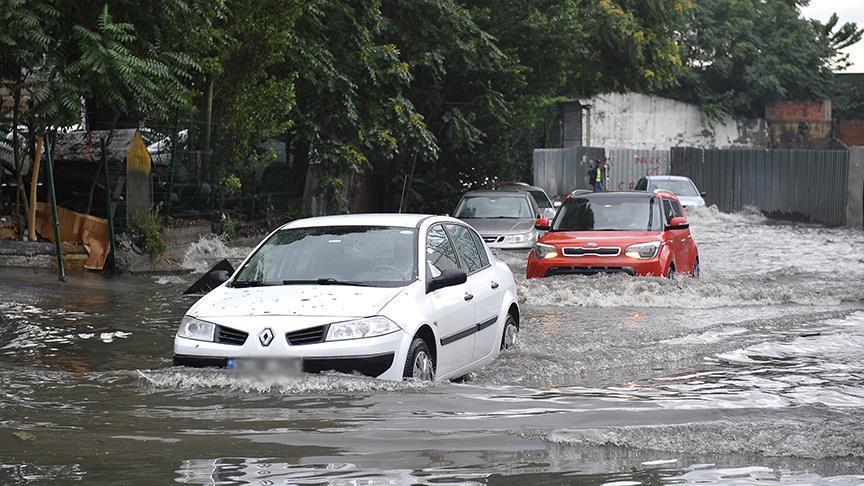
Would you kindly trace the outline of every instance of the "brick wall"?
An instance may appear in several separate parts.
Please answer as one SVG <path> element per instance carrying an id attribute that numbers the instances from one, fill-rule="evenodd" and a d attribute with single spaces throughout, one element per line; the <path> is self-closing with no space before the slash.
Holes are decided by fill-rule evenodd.
<path id="1" fill-rule="evenodd" d="M 848 146 L 864 146 L 864 120 L 838 120 L 837 124 L 838 131 L 838 135 L 841 141 Z"/>
<path id="2" fill-rule="evenodd" d="M 798 101 L 784 101 L 773 104 L 766 109 L 766 117 L 768 120 L 789 121 L 827 121 L 831 120 L 831 100 L 824 100 L 806 101 L 800 100 Z"/>

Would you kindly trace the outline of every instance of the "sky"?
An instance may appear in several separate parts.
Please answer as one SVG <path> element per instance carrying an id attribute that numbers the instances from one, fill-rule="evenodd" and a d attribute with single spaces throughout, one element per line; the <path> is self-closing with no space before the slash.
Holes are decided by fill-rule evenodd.
<path id="1" fill-rule="evenodd" d="M 828 20 L 832 13 L 837 13 L 840 20 L 839 24 L 850 22 L 855 22 L 860 27 L 864 26 L 864 1 L 860 0 L 811 0 L 810 5 L 806 7 L 802 8 L 802 16 L 806 18 L 813 18 L 824 22 Z M 846 51 L 850 54 L 850 60 L 853 64 L 843 72 L 851 72 L 864 73 L 864 41 L 863 39 Z"/>

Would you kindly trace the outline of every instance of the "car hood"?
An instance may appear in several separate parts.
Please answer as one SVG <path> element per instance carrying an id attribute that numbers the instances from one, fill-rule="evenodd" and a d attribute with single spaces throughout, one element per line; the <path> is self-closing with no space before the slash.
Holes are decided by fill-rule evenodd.
<path id="1" fill-rule="evenodd" d="M 186 314 L 202 318 L 254 316 L 291 316 L 357 318 L 378 314 L 386 304 L 406 287 L 391 288 L 326 285 L 291 285 L 242 288 L 230 288 L 222 285 L 201 298 Z"/>
<path id="2" fill-rule="evenodd" d="M 662 234 L 658 232 L 636 231 L 556 231 L 554 232 L 549 232 L 540 239 L 540 243 L 562 246 L 585 246 L 590 243 L 595 243 L 597 247 L 610 246 L 615 246 L 624 247 L 631 244 L 662 240 Z"/>
<path id="3" fill-rule="evenodd" d="M 679 201 L 682 206 L 689 207 L 699 207 L 707 205 L 704 200 L 701 196 L 678 196 Z"/>
<path id="4" fill-rule="evenodd" d="M 463 219 L 463 221 L 470 225 L 481 234 L 496 234 L 494 235 L 526 233 L 532 230 L 536 221 L 532 219 L 514 219 L 496 218 L 494 219 Z"/>

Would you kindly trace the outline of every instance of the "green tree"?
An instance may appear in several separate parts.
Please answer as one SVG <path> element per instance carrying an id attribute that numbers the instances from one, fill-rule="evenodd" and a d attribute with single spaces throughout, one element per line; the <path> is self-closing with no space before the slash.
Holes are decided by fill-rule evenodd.
<path id="1" fill-rule="evenodd" d="M 840 67 L 849 61 L 838 50 L 860 41 L 861 33 L 854 24 L 846 24 L 835 30 L 837 23 L 836 17 L 826 25 L 801 18 L 799 7 L 808 2 L 800 0 L 766 1 L 756 0 L 698 0 L 687 13 L 679 41 L 685 68 L 680 76 L 678 87 L 661 93 L 675 98 L 698 104 L 709 122 L 730 114 L 738 118 L 755 118 L 763 116 L 767 105 L 778 100 L 800 98 L 807 99 L 825 97 L 829 94 L 832 81 L 831 69 Z"/>
<path id="2" fill-rule="evenodd" d="M 412 189 L 412 208 L 432 212 L 450 212 L 459 194 L 468 188 L 492 185 L 496 179 L 530 179 L 531 150 L 542 144 L 557 101 L 594 95 L 601 92 L 650 89 L 667 85 L 676 78 L 680 63 L 674 36 L 675 18 L 686 6 L 673 0 L 627 1 L 595 1 L 467 0 L 462 2 L 425 0 L 384 0 L 383 9 L 385 18 L 384 39 L 397 45 L 415 77 L 408 96 L 424 116 L 441 149 L 438 161 L 419 165 Z M 403 164 L 395 166 L 394 185 L 411 173 Z"/>

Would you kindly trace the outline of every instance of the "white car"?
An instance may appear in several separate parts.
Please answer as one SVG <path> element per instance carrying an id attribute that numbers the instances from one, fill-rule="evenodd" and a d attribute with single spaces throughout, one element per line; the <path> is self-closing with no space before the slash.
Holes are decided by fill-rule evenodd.
<path id="1" fill-rule="evenodd" d="M 666 191 L 674 193 L 678 198 L 682 206 L 686 208 L 702 207 L 707 206 L 704 199 L 706 192 L 700 192 L 692 180 L 683 176 L 673 176 L 647 176 L 640 179 L 635 187 L 635 191 L 646 191 L 650 192 L 661 191 Z"/>
<path id="2" fill-rule="evenodd" d="M 196 302 L 183 318 L 174 342 L 174 365 L 250 368 L 252 363 L 277 362 L 308 372 L 335 370 L 393 380 L 412 378 L 423 380 L 458 378 L 494 360 L 501 350 L 513 345 L 518 332 L 520 315 L 513 276 L 508 266 L 497 260 L 470 226 L 451 217 L 398 214 L 359 214 L 305 219 L 288 223 L 270 234 L 242 263 L 236 273 L 214 272 L 223 283 Z"/>

